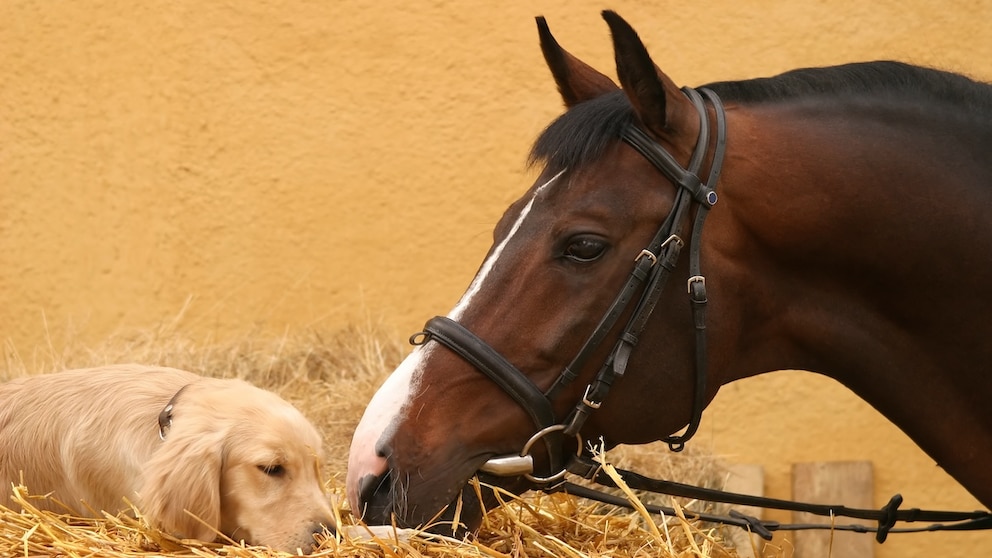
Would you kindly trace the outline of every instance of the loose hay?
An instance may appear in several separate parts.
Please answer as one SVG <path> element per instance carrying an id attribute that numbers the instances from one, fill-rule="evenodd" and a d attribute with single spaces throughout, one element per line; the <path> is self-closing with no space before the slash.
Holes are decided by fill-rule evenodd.
<path id="1" fill-rule="evenodd" d="M 500 557 L 520 556 L 585 557 L 594 556 L 635 557 L 712 558 L 737 556 L 724 548 L 712 532 L 703 531 L 682 516 L 662 522 L 663 533 L 640 513 L 617 510 L 607 513 L 598 512 L 596 505 L 565 494 L 532 494 L 519 498 L 503 493 L 503 504 L 489 513 L 477 537 L 460 540 L 415 531 L 379 527 L 370 529 L 355 525 L 347 510 L 335 510 L 345 519 L 342 533 L 325 537 L 314 556 L 412 556 L 457 557 L 481 556 Z M 99 519 L 77 517 L 38 509 L 34 504 L 38 497 L 29 495 L 23 486 L 13 488 L 14 500 L 20 511 L 0 505 L 0 556 L 63 556 L 74 558 L 87 556 L 268 557 L 290 555 L 263 547 L 181 540 L 151 528 L 129 514 L 107 515 Z"/>
<path id="2" fill-rule="evenodd" d="M 668 518 L 605 506 L 563 494 L 529 493 L 520 498 L 497 491 L 502 504 L 488 513 L 477 536 L 462 541 L 414 531 L 379 527 L 372 530 L 356 524 L 343 498 L 343 479 L 351 434 L 376 387 L 406 352 L 407 348 L 377 326 L 352 327 L 330 334 L 313 330 L 277 338 L 251 334 L 231 341 L 195 340 L 180 329 L 181 318 L 151 330 L 116 336 L 94 349 L 69 342 L 63 350 L 33 354 L 31 367 L 8 345 L 0 382 L 21 375 L 119 362 L 136 362 L 182 368 L 217 377 L 238 377 L 276 392 L 300 408 L 325 436 L 328 457 L 324 470 L 334 513 L 340 518 L 341 532 L 324 538 L 315 556 L 391 557 L 399 556 L 430 557 L 584 557 L 588 556 L 702 558 L 737 556 L 733 550 L 724 547 L 717 530 L 680 517 Z M 63 556 L 71 558 L 89 556 L 264 557 L 289 555 L 262 547 L 180 540 L 146 526 L 138 511 L 95 519 L 39 510 L 27 487 L 2 487 L 3 492 L 13 493 L 13 507 L 0 506 L 0 556 Z M 668 478 L 710 485 L 719 484 L 720 470 L 715 459 L 697 453 L 671 458 L 647 457 L 633 449 L 612 453 L 609 460 Z M 687 503 L 653 496 L 650 501 L 680 508 Z M 644 497 L 627 490 L 620 479 L 621 488 L 633 502 Z"/>

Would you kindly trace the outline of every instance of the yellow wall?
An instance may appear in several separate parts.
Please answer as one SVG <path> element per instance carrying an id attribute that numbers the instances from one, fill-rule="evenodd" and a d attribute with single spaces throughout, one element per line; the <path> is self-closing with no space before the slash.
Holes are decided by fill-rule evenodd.
<path id="1" fill-rule="evenodd" d="M 427 317 L 448 311 L 466 286 L 490 243 L 491 229 L 505 206 L 523 192 L 534 177 L 522 166 L 530 141 L 559 110 L 559 101 L 538 49 L 532 16 L 544 13 L 565 48 L 612 74 L 612 53 L 599 1 L 508 2 L 285 0 L 236 1 L 8 0 L 0 4 L 0 338 L 26 358 L 49 337 L 56 346 L 68 334 L 94 342 L 118 327 L 148 326 L 175 315 L 190 295 L 195 298 L 188 317 L 205 335 L 361 322 L 372 316 L 403 332 L 415 331 Z M 890 57 L 950 69 L 992 81 L 992 1 L 934 2 L 927 0 L 724 2 L 612 2 L 640 32 L 656 60 L 677 82 L 687 84 L 771 74 L 795 67 Z M 734 460 L 765 463 L 770 494 L 788 496 L 788 462 L 809 460 L 868 459 L 875 461 L 879 505 L 894 491 L 903 491 L 908 505 L 974 508 L 978 506 L 896 430 L 832 381 L 797 373 L 777 373 L 726 388 L 706 415 L 701 438 Z M 878 556 L 983 555 L 992 551 L 990 535 L 933 534 L 897 537 L 879 550 Z"/>

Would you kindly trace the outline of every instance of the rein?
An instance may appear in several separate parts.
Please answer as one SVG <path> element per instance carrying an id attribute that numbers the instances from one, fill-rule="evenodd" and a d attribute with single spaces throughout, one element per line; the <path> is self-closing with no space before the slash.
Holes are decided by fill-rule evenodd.
<path id="1" fill-rule="evenodd" d="M 724 515 L 682 509 L 686 518 L 742 528 L 767 540 L 771 540 L 775 531 L 823 530 L 874 533 L 877 542 L 884 543 L 890 533 L 985 530 L 992 529 L 992 514 L 986 511 L 963 512 L 922 510 L 915 508 L 903 510 L 898 509 L 904 499 L 898 494 L 894 495 L 886 505 L 879 509 L 859 509 L 836 505 L 813 504 L 739 494 L 642 477 L 633 472 L 618 469 L 628 487 L 642 486 L 639 490 L 696 499 L 701 501 L 727 503 L 788 511 L 798 511 L 831 518 L 831 523 L 785 523 L 761 520 L 732 509 Z M 573 483 L 567 482 L 544 492 L 560 492 L 633 510 L 633 505 L 625 498 Z M 675 508 L 643 503 L 644 508 L 651 513 L 672 516 L 677 515 Z M 844 517 L 876 521 L 878 525 L 848 524 L 835 524 L 833 518 Z M 913 527 L 895 527 L 897 522 L 926 522 L 929 524 Z M 605 475 L 595 477 L 595 482 L 610 486 L 617 486 Z M 655 483 L 667 485 L 668 489 L 660 490 Z M 644 488 L 649 485 L 656 488 Z"/>
<path id="2" fill-rule="evenodd" d="M 962 531 L 992 529 L 992 515 L 987 511 L 962 512 L 937 510 L 899 509 L 904 497 L 897 493 L 881 509 L 867 509 L 851 508 L 841 505 L 816 504 L 756 496 L 705 488 L 666 480 L 652 479 L 628 470 L 616 469 L 630 489 L 704 501 L 805 513 L 832 518 L 830 523 L 783 523 L 762 520 L 731 509 L 726 516 L 685 510 L 686 517 L 744 528 L 770 541 L 775 531 L 818 530 L 850 531 L 864 533 L 875 533 L 877 542 L 884 543 L 889 533 L 903 533 L 948 530 Z M 632 504 L 624 498 L 572 483 L 567 482 L 544 491 L 549 492 L 561 492 L 622 507 L 633 508 Z M 616 483 L 600 469 L 600 465 L 587 456 L 580 456 L 569 463 L 569 471 L 603 486 L 616 487 Z M 838 517 L 876 521 L 876 526 L 857 524 L 835 524 L 833 520 Z M 663 506 L 645 505 L 649 512 L 672 515 L 674 510 Z M 895 527 L 898 522 L 927 522 L 928 525 L 913 527 Z"/>
<path id="3" fill-rule="evenodd" d="M 617 486 L 584 451 L 579 432 L 590 414 L 601 407 L 614 381 L 623 376 L 631 354 L 652 313 L 684 247 L 682 227 L 693 204 L 695 208 L 689 244 L 689 278 L 686 286 L 691 304 L 695 337 L 695 381 L 691 417 L 683 432 L 663 439 L 673 451 L 680 451 L 698 430 L 705 402 L 707 367 L 705 310 L 707 301 L 705 279 L 700 270 L 700 239 L 707 212 L 717 201 L 716 190 L 726 146 L 726 119 L 722 102 L 712 90 L 682 88 L 700 116 L 700 132 L 687 168 L 683 168 L 667 151 L 646 133 L 631 124 L 620 138 L 638 151 L 678 188 L 672 209 L 647 247 L 636 256 L 630 277 L 583 346 L 546 392 L 542 392 L 528 377 L 479 337 L 455 321 L 440 315 L 429 320 L 422 331 L 409 338 L 412 345 L 422 345 L 433 340 L 448 348 L 489 378 L 527 412 L 537 429 L 518 454 L 492 457 L 478 471 L 499 477 L 524 477 L 547 493 L 560 491 L 622 507 L 633 507 L 626 499 L 563 480 L 569 472 L 605 486 Z M 629 488 L 698 500 L 809 513 L 832 518 L 845 517 L 877 521 L 877 525 L 791 524 L 760 520 L 733 510 L 726 516 L 684 510 L 687 517 L 744 528 L 769 540 L 773 531 L 823 529 L 876 533 L 876 540 L 883 543 L 889 533 L 930 531 L 992 529 L 992 514 L 986 511 L 966 512 L 899 510 L 903 497 L 897 494 L 880 510 L 848 508 L 844 506 L 812 504 L 738 494 L 645 477 L 630 471 L 618 470 Z M 564 387 L 576 379 L 638 293 L 642 293 L 611 352 L 569 416 L 562 422 L 557 421 L 552 403 Z M 714 106 L 716 134 L 708 179 L 704 184 L 699 176 L 709 144 L 710 124 L 703 96 Z M 550 474 L 536 477 L 531 448 L 540 440 L 547 450 Z M 563 458 L 564 437 L 569 436 L 577 439 L 577 454 L 568 459 Z M 674 508 L 645 505 L 650 512 L 675 515 Z M 896 522 L 933 522 L 928 526 L 896 528 Z"/>

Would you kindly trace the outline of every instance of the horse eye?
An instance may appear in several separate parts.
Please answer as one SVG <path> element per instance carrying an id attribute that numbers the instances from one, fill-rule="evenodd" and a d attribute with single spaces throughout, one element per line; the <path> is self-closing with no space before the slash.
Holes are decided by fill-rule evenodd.
<path id="1" fill-rule="evenodd" d="M 285 472 L 285 468 L 281 465 L 276 464 L 272 465 L 258 465 L 257 467 L 260 471 L 269 476 L 277 477 L 282 476 Z"/>
<path id="2" fill-rule="evenodd" d="M 564 252 L 564 256 L 571 260 L 580 263 L 586 263 L 591 262 L 601 257 L 606 250 L 607 246 L 606 242 L 599 238 L 590 236 L 578 236 L 573 239 L 566 248 Z"/>

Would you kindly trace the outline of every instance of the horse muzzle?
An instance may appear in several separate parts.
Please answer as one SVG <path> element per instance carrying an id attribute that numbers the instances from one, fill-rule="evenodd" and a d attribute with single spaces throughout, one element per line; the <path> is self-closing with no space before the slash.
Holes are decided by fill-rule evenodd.
<path id="1" fill-rule="evenodd" d="M 382 476 L 367 475 L 359 480 L 357 500 L 353 505 L 353 512 L 368 525 L 394 525 L 400 528 L 416 528 L 435 533 L 450 536 L 461 536 L 478 528 L 486 509 L 496 503 L 491 490 L 478 490 L 468 481 L 442 485 L 430 483 L 412 486 L 394 482 L 393 478 L 401 475 L 391 471 Z M 511 479 L 506 487 L 501 479 L 484 474 L 480 478 L 480 486 L 486 486 L 498 482 L 507 490 L 519 489 Z"/>

